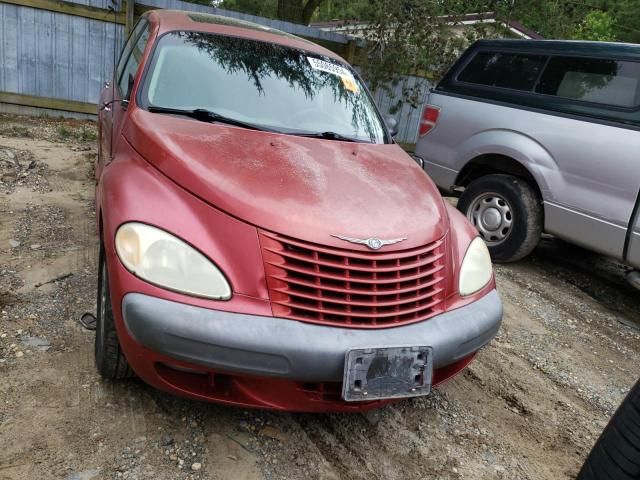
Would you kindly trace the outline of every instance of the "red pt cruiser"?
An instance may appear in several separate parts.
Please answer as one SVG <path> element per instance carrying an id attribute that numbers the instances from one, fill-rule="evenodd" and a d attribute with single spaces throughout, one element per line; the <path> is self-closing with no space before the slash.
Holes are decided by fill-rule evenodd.
<path id="1" fill-rule="evenodd" d="M 175 11 L 151 11 L 142 17 L 123 49 L 112 83 L 107 85 L 100 98 L 100 152 L 96 167 L 98 228 L 101 240 L 95 354 L 98 371 L 106 378 L 119 379 L 134 373 L 150 385 L 175 394 L 238 406 L 307 411 L 356 411 L 376 407 L 395 399 L 428 394 L 431 387 L 459 373 L 497 332 L 503 315 L 487 249 L 466 219 L 442 199 L 433 183 L 395 142 L 361 79 L 339 56 L 311 42 L 268 28 L 223 17 Z"/>

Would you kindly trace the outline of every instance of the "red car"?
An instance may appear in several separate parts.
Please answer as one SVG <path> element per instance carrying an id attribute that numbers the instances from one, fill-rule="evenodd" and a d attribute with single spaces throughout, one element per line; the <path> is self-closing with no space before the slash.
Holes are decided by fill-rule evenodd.
<path id="1" fill-rule="evenodd" d="M 487 249 L 466 219 L 442 199 L 433 183 L 395 142 L 360 77 L 337 55 L 309 41 L 254 24 L 216 16 L 174 11 L 150 11 L 141 18 L 123 49 L 112 84 L 107 84 L 100 98 L 100 151 L 96 169 L 97 220 L 101 240 L 95 356 L 98 370 L 105 378 L 120 379 L 133 373 L 158 389 L 193 398 L 240 406 L 303 411 L 360 411 L 402 398 L 428 394 L 431 387 L 459 373 L 498 330 L 503 315 Z"/>

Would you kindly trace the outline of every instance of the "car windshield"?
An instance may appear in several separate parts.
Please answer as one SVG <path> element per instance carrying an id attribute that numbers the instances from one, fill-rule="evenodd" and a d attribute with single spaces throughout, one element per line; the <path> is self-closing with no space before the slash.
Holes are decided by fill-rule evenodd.
<path id="1" fill-rule="evenodd" d="M 347 66 L 333 59 L 281 45 L 201 32 L 182 31 L 165 34 L 158 42 L 141 96 L 142 107 L 161 107 L 183 110 L 206 109 L 219 115 L 284 133 L 318 135 L 335 139 L 345 138 L 376 143 L 385 143 L 385 130 L 371 98 L 359 79 Z"/>

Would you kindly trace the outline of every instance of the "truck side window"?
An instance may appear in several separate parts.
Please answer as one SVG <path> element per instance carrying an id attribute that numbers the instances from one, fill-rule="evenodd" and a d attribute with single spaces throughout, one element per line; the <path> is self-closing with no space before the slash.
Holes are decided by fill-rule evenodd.
<path id="1" fill-rule="evenodd" d="M 547 58 L 546 56 L 529 54 L 492 52 L 480 51 L 475 56 L 465 67 L 457 77 L 457 81 L 482 85 L 506 88 L 524 91 L 531 91 Z"/>
<path id="2" fill-rule="evenodd" d="M 607 59 L 582 58 L 578 57 L 552 57 L 549 62 L 536 89 L 537 93 L 619 107 L 635 107 L 640 105 L 640 63 Z"/>
<path id="3" fill-rule="evenodd" d="M 124 97 L 129 93 L 129 81 L 135 77 L 143 55 L 145 47 L 149 37 L 150 33 L 148 22 L 140 22 L 143 23 L 143 29 L 138 38 L 133 45 L 128 58 L 120 75 L 118 83 L 121 95 Z"/>

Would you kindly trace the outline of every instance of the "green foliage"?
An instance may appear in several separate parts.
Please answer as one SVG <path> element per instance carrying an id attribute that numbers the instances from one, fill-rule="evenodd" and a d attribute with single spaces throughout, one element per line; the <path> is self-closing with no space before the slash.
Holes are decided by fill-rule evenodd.
<path id="1" fill-rule="evenodd" d="M 58 128 L 58 132 L 59 136 L 65 138 L 70 136 L 71 135 L 71 131 L 64 125 L 62 125 Z"/>
<path id="2" fill-rule="evenodd" d="M 371 18 L 370 11 L 370 4 L 369 0 L 324 0 L 319 2 L 317 7 L 313 12 L 311 19 L 313 21 L 342 20 L 354 19 L 367 21 Z M 217 5 L 221 8 L 261 16 L 268 18 L 277 18 L 278 7 L 280 2 L 277 0 L 224 0 Z"/>
<path id="3" fill-rule="evenodd" d="M 567 0 L 513 0 L 512 2 L 506 1 L 499 2 L 498 12 L 502 18 L 518 21 L 528 28 L 540 34 L 546 39 L 558 39 L 571 38 L 577 25 L 589 10 L 583 3 Z"/>
<path id="4" fill-rule="evenodd" d="M 94 141 L 97 140 L 97 135 L 94 129 L 87 129 L 83 127 L 80 132 L 79 136 L 81 140 L 86 142 L 90 141 Z"/>
<path id="5" fill-rule="evenodd" d="M 264 1 L 256 0 L 223 0 L 218 6 L 222 8 L 265 17 L 270 18 L 274 18 L 295 23 L 305 24 L 309 23 L 324 0 L 268 0 Z"/>
<path id="6" fill-rule="evenodd" d="M 499 14 L 503 17 L 518 21 L 549 39 L 566 39 L 615 40 L 636 43 L 640 43 L 640 2 L 636 0 L 594 0 L 586 1 L 564 0 L 501 0 L 496 3 Z"/>
<path id="7" fill-rule="evenodd" d="M 640 43 L 640 2 L 637 0 L 601 0 L 595 3 L 597 7 L 609 14 L 613 18 L 614 22 L 613 30 L 615 38 L 619 41 L 634 43 Z"/>
<path id="8" fill-rule="evenodd" d="M 409 74 L 428 75 L 433 81 L 440 78 L 468 45 L 478 38 L 493 37 L 503 35 L 494 25 L 488 23 L 471 26 L 462 26 L 462 15 L 467 12 L 480 12 L 489 10 L 492 2 L 471 0 L 455 0 L 444 2 L 437 0 L 406 0 L 402 2 L 390 2 L 386 0 L 372 0 L 370 4 L 371 22 L 366 36 L 367 42 L 367 54 L 363 65 L 363 75 L 372 88 L 387 88 L 402 81 L 402 76 Z M 418 103 L 422 92 L 403 88 L 403 100 L 411 104 Z"/>
<path id="9" fill-rule="evenodd" d="M 348 20 L 368 21 L 372 19 L 372 13 L 371 2 L 368 0 L 325 0 L 318 9 L 313 19 L 315 21 Z"/>
<path id="10" fill-rule="evenodd" d="M 277 4 L 277 0 L 223 0 L 218 6 L 224 9 L 236 11 L 269 18 L 276 18 Z"/>
<path id="11" fill-rule="evenodd" d="M 574 39 L 600 41 L 615 41 L 616 39 L 614 31 L 615 27 L 615 22 L 611 15 L 605 12 L 595 10 L 588 13 L 583 20 L 578 26 L 573 37 Z"/>

